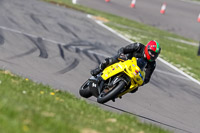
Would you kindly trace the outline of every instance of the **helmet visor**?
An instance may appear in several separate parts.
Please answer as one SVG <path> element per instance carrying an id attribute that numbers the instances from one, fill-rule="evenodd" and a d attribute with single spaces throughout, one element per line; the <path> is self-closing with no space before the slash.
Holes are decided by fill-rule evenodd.
<path id="1" fill-rule="evenodd" d="M 159 54 L 159 53 L 154 52 L 156 51 L 149 50 L 148 52 L 151 58 L 151 60 L 156 60 Z"/>

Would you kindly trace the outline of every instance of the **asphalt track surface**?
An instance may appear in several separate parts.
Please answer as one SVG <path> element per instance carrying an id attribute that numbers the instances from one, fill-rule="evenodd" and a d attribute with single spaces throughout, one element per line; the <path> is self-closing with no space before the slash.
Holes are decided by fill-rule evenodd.
<path id="1" fill-rule="evenodd" d="M 190 2 L 193 0 L 136 0 L 135 8 L 130 8 L 131 0 L 112 0 L 108 3 L 107 3 L 103 0 L 77 0 L 79 4 L 107 12 L 109 12 L 116 15 L 121 16 L 140 22 L 157 27 L 161 29 L 169 31 L 185 37 L 200 41 L 200 23 L 197 22 L 198 15 L 200 14 L 200 2 Z M 167 5 L 166 9 L 166 13 L 162 16 L 160 13 L 161 6 L 165 1 Z"/>
<path id="2" fill-rule="evenodd" d="M 31 79 L 37 82 L 49 85 L 55 88 L 65 90 L 79 97 L 78 90 L 85 80 L 90 77 L 89 71 L 97 66 L 100 61 L 106 56 L 114 55 L 118 48 L 129 43 L 121 38 L 99 25 L 91 19 L 87 18 L 87 14 L 82 13 L 47 3 L 35 0 L 0 0 L 0 68 L 2 69 L 9 70 L 14 73 Z M 195 83 L 181 74 L 159 61 L 158 60 L 156 70 L 153 75 L 150 83 L 140 88 L 138 92 L 134 94 L 128 94 L 121 99 L 117 99 L 116 102 L 109 102 L 104 105 L 97 104 L 93 97 L 88 100 L 90 102 L 98 105 L 105 109 L 120 112 L 125 112 L 135 116 L 138 116 L 142 121 L 154 123 L 177 133 L 199 133 L 200 129 L 200 89 L 199 85 Z"/>

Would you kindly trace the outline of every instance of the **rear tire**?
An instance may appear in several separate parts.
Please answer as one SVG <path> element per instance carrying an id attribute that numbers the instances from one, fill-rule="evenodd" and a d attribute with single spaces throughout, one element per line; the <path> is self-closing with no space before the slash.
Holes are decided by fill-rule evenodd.
<path id="1" fill-rule="evenodd" d="M 79 92 L 80 95 L 85 98 L 88 98 L 92 96 L 92 93 L 90 92 L 89 85 L 90 81 L 88 80 L 80 87 Z"/>
<path id="2" fill-rule="evenodd" d="M 105 103 L 110 100 L 115 99 L 120 92 L 124 89 L 126 83 L 124 81 L 120 81 L 116 87 L 111 90 L 111 91 L 107 93 L 103 96 L 102 97 L 101 93 L 97 99 L 97 102 L 102 104 Z"/>

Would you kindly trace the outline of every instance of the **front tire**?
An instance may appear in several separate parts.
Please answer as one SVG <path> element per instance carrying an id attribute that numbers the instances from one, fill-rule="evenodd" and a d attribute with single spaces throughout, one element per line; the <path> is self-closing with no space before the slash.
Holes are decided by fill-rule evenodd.
<path id="1" fill-rule="evenodd" d="M 103 94 L 101 93 L 97 99 L 97 102 L 102 104 L 105 103 L 110 100 L 115 99 L 118 94 L 124 89 L 126 83 L 124 81 L 120 81 L 117 86 L 112 89 L 112 90 L 107 93 Z"/>
<path id="2" fill-rule="evenodd" d="M 92 96 L 92 93 L 90 92 L 89 85 L 90 81 L 88 80 L 80 87 L 79 92 L 80 95 L 85 98 L 88 98 Z"/>

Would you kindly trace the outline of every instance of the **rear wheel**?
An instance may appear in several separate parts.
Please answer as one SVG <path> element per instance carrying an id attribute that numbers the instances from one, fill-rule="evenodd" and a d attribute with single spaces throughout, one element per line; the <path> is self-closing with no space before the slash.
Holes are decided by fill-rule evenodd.
<path id="1" fill-rule="evenodd" d="M 102 104 L 110 100 L 111 100 L 115 99 L 120 92 L 124 89 L 126 83 L 124 81 L 120 81 L 114 88 L 111 88 L 113 89 L 107 92 L 104 92 L 104 91 L 101 93 L 97 99 L 97 102 Z"/>
<path id="2" fill-rule="evenodd" d="M 89 85 L 90 81 L 88 80 L 80 87 L 79 92 L 80 95 L 85 98 L 88 98 L 92 96 L 92 93 L 90 92 Z"/>

